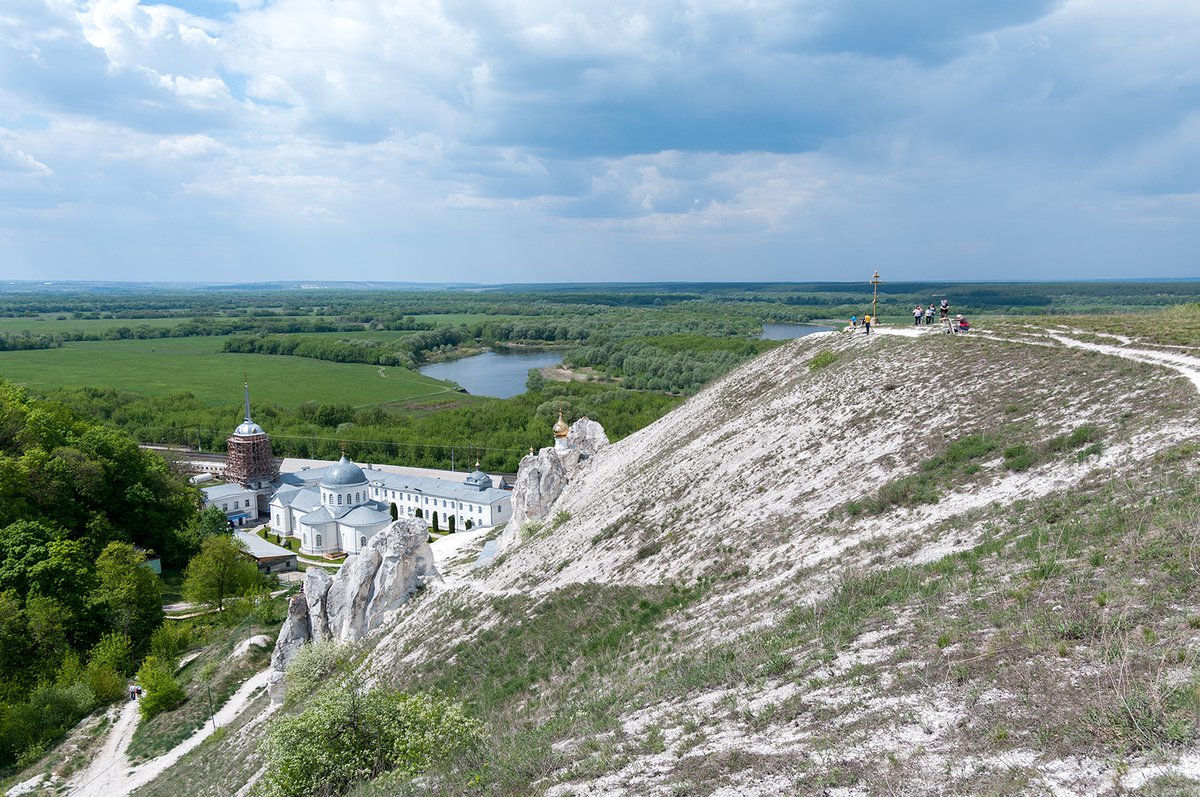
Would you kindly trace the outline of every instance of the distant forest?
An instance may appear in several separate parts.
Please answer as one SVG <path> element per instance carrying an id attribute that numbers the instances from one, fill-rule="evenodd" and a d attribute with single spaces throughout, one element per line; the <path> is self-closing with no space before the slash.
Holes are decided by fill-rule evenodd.
<path id="1" fill-rule="evenodd" d="M 341 289 L 303 290 L 257 286 L 181 289 L 167 287 L 71 291 L 67 288 L 0 293 L 0 376 L 6 375 L 3 351 L 54 349 L 96 342 L 119 344 L 117 348 L 91 347 L 87 356 L 101 358 L 129 342 L 187 338 L 212 339 L 215 353 L 262 356 L 257 378 L 268 378 L 275 358 L 296 358 L 414 370 L 425 364 L 475 354 L 488 349 L 553 347 L 581 382 L 552 382 L 532 373 L 526 394 L 510 399 L 457 400 L 444 394 L 394 405 L 356 406 L 328 384 L 289 407 L 265 404 L 262 411 L 280 454 L 331 457 L 343 441 L 358 459 L 441 466 L 477 455 L 488 469 L 513 471 L 523 451 L 545 443 L 545 426 L 559 402 L 573 418 L 585 414 L 600 421 L 618 438 L 655 420 L 690 393 L 781 341 L 760 339 L 764 323 L 840 323 L 871 308 L 871 285 L 860 283 L 573 284 L 437 290 Z M 1161 282 L 950 283 L 885 281 L 879 288 L 879 315 L 906 319 L 913 306 L 947 298 L 955 311 L 973 315 L 1020 316 L 1149 312 L 1200 300 L 1200 281 Z M 139 440 L 218 448 L 240 414 L 235 398 L 218 405 L 199 401 L 184 383 L 133 392 L 99 384 L 77 385 L 61 380 L 41 393 L 77 411 L 128 431 Z"/>

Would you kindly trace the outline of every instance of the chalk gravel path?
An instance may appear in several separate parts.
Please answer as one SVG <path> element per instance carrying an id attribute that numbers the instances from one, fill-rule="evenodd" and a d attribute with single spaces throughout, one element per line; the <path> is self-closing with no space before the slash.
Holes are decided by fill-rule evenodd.
<path id="1" fill-rule="evenodd" d="M 73 797 L 121 797 L 148 783 L 197 746 L 214 732 L 210 721 L 190 737 L 170 751 L 141 765 L 132 766 L 128 756 L 128 748 L 138 724 L 137 702 L 126 702 L 117 714 L 117 718 L 110 730 L 98 755 L 84 771 L 70 782 L 67 793 Z M 264 670 L 248 678 L 215 715 L 216 725 L 221 728 L 234 720 L 250 702 L 256 691 L 265 687 L 269 670 Z"/>
<path id="2" fill-rule="evenodd" d="M 1078 340 L 1060 332 L 1029 333 L 1034 337 L 1027 339 L 995 336 L 985 331 L 974 331 L 969 334 L 1015 343 L 1023 343 L 1027 345 L 1052 345 L 1056 343 L 1065 347 L 1088 350 L 1133 361 L 1169 368 L 1188 378 L 1200 392 L 1200 357 L 1148 349 L 1141 349 L 1119 345 L 1091 343 Z M 875 327 L 873 331 L 879 334 L 909 337 L 915 337 L 945 331 L 940 328 Z"/>

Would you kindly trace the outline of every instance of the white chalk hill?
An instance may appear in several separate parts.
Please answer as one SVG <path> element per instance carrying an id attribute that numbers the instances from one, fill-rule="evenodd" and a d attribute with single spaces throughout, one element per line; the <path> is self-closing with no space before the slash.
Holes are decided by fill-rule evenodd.
<path id="1" fill-rule="evenodd" d="M 486 669 L 500 656 L 530 684 L 486 719 L 498 748 L 532 727 L 551 729 L 516 793 L 559 795 L 975 794 L 1112 794 L 1173 782 L 1200 784 L 1200 757 L 1169 733 L 1133 742 L 1120 718 L 1135 691 L 1156 706 L 1170 706 L 1175 687 L 1195 679 L 1200 599 L 1186 565 L 1145 563 L 1147 541 L 1191 533 L 1165 513 L 1194 477 L 1200 413 L 1197 391 L 1180 364 L 1031 333 L 1016 342 L 973 336 L 812 335 L 773 350 L 711 385 L 654 424 L 611 445 L 596 445 L 573 470 L 546 449 L 522 463 L 520 523 L 511 524 L 504 553 L 486 567 L 445 572 L 446 583 L 420 593 L 370 636 L 373 648 L 364 666 L 371 678 L 413 689 L 446 672 L 463 692 L 514 674 Z M 334 620 L 326 600 L 327 634 L 347 641 L 371 632 L 371 622 Z M 1140 548 L 1130 555 L 1126 526 L 1138 528 Z M 458 793 L 453 785 L 433 783 L 430 793 Z"/>

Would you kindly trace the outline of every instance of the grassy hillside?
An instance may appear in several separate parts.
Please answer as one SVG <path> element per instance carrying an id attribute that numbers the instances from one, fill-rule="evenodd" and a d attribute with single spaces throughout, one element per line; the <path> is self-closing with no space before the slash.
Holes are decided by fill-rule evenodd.
<path id="1" fill-rule="evenodd" d="M 1200 393 L 1177 370 L 1037 338 L 1022 343 L 934 334 L 919 337 L 814 335 L 767 353 L 715 383 L 654 424 L 602 451 L 554 505 L 551 518 L 524 528 L 518 544 L 485 569 L 454 571 L 450 586 L 424 593 L 396 624 L 352 655 L 372 683 L 439 692 L 464 703 L 487 727 L 485 743 L 411 781 L 385 777 L 353 794 L 625 795 L 1110 794 L 1179 795 L 1200 791 L 1200 523 Z M 232 733 L 177 764 L 144 794 L 225 794 L 259 770 L 258 733 Z"/>

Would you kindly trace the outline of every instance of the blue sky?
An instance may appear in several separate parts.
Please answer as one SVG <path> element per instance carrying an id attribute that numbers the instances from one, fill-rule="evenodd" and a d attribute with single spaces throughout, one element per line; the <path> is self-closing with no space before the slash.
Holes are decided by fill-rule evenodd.
<path id="1" fill-rule="evenodd" d="M 5 0 L 0 6 L 0 278 L 258 280 L 301 278 L 498 282 L 564 280 L 855 280 L 877 268 L 890 279 L 1200 277 L 1200 3 L 1175 0 L 1010 0 L 1004 3 L 955 0 L 699 0 L 618 5 L 609 0 L 180 0 L 172 5 L 123 0 Z"/>

